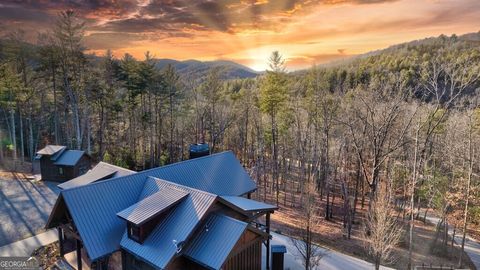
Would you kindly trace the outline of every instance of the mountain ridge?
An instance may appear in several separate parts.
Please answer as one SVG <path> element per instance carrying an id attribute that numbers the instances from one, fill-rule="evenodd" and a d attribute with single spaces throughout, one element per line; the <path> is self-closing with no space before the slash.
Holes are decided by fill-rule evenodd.
<path id="1" fill-rule="evenodd" d="M 248 67 L 233 61 L 227 60 L 223 60 L 203 61 L 192 59 L 182 60 L 178 60 L 166 58 L 162 58 L 158 59 L 155 59 L 156 63 L 155 66 L 160 69 L 164 68 L 169 64 L 173 66 L 177 71 L 180 75 L 189 77 L 193 76 L 198 77 L 202 77 L 208 74 L 209 71 L 214 68 L 220 68 L 222 72 L 221 73 L 221 77 L 224 79 L 236 79 L 253 78 L 261 74 L 261 72 L 257 72 Z"/>

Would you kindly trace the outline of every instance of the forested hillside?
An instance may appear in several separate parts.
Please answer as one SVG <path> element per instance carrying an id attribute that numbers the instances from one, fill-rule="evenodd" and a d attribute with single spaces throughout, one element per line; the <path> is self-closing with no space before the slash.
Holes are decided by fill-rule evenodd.
<path id="1" fill-rule="evenodd" d="M 41 34 L 34 45 L 26 43 L 21 32 L 12 33 L 1 42 L 0 91 L 1 154 L 31 161 L 36 150 L 47 144 L 60 144 L 89 152 L 94 158 L 137 170 L 141 170 L 187 159 L 189 143 L 208 142 L 212 152 L 232 149 L 249 170 L 259 186 L 256 196 L 286 208 L 300 209 L 301 213 L 290 226 L 302 228 L 306 240 L 321 242 L 310 235 L 316 217 L 341 216 L 346 238 L 350 239 L 352 225 L 357 224 L 359 207 L 370 209 L 364 219 L 370 229 L 366 235 L 357 231 L 356 237 L 367 239 L 366 251 L 376 263 L 385 262 L 395 244 L 401 240 L 399 236 L 400 225 L 392 225 L 395 218 L 406 220 L 405 247 L 413 248 L 414 218 L 428 214 L 420 208 L 433 209 L 441 215 L 442 224 L 455 224 L 462 233 L 470 226 L 480 223 L 479 193 L 480 113 L 479 105 L 480 71 L 480 33 L 460 37 L 442 36 L 400 45 L 359 57 L 347 63 L 314 67 L 302 72 L 286 73 L 283 56 L 275 52 L 270 59 L 270 70 L 257 77 L 227 80 L 221 67 L 198 71 L 194 67 L 183 73 L 179 62 L 163 65 L 146 53 L 144 59 L 134 59 L 131 55 L 114 56 L 109 51 L 100 59 L 86 55 L 82 42 L 82 24 L 73 13 L 65 12 L 50 33 Z M 389 202 L 394 202 L 401 211 L 395 216 Z M 311 202 L 313 197 L 324 202 L 321 209 Z M 388 239 L 388 245 L 378 245 L 378 239 Z"/>
<path id="2" fill-rule="evenodd" d="M 215 68 L 222 69 L 221 75 L 221 79 L 227 80 L 232 79 L 236 79 L 251 78 L 255 77 L 259 75 L 259 73 L 245 66 L 229 61 L 207 61 L 205 62 L 194 60 L 177 61 L 172 59 L 155 59 L 155 66 L 160 69 L 163 69 L 169 65 L 172 65 L 178 73 L 185 78 L 194 77 L 204 78 L 208 73 L 208 72 Z"/>

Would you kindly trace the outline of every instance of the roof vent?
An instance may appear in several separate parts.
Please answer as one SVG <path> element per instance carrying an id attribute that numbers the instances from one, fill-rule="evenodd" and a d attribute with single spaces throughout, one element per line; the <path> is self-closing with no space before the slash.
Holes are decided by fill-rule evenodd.
<path id="1" fill-rule="evenodd" d="M 189 150 L 189 158 L 191 159 L 205 156 L 209 155 L 209 145 L 206 143 L 200 143 L 198 144 L 191 144 Z"/>
<path id="2" fill-rule="evenodd" d="M 176 253 L 179 254 L 182 250 L 184 245 L 184 241 L 177 242 L 177 240 L 174 240 L 172 241 L 174 245 L 176 248 Z"/>

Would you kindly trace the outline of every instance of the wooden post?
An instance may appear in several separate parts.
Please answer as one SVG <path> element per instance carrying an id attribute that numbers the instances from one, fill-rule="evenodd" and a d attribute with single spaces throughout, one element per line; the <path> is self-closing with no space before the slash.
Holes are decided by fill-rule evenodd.
<path id="1" fill-rule="evenodd" d="M 57 228 L 58 234 L 59 244 L 59 248 L 60 256 L 63 257 L 64 255 L 64 240 L 63 229 L 60 227 Z"/>
<path id="2" fill-rule="evenodd" d="M 82 261 L 81 246 L 81 242 L 80 240 L 76 239 L 76 244 L 77 266 L 77 270 L 82 270 Z"/>
<path id="3" fill-rule="evenodd" d="M 122 269 L 127 269 L 126 266 L 127 268 L 126 263 L 126 256 L 127 256 L 126 252 L 122 249 L 121 250 L 121 259 Z"/>
<path id="4" fill-rule="evenodd" d="M 270 270 L 270 212 L 266 214 L 266 232 L 268 235 L 266 249 L 266 270 Z"/>

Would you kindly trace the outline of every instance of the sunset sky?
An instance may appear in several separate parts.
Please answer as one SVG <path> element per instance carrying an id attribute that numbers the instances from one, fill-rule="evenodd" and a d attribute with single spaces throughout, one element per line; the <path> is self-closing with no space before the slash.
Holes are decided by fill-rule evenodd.
<path id="1" fill-rule="evenodd" d="M 233 0 L 217 1 L 199 0 L 195 1 L 177 0 L 69 0 L 0 0 L 0 36 L 16 29 L 24 29 L 33 43 L 38 33 L 47 30 L 54 22 L 58 12 L 68 9 L 74 9 L 86 23 L 85 47 L 92 52 L 102 54 L 108 49 L 112 49 L 116 57 L 120 57 L 127 52 L 142 60 L 145 51 L 149 51 L 157 58 L 212 60 L 219 59 L 232 60 L 258 70 L 265 70 L 267 57 L 274 50 L 280 51 L 286 59 L 290 70 L 302 68 L 383 48 L 399 43 L 444 34 L 460 34 L 480 31 L 480 0 Z"/>

